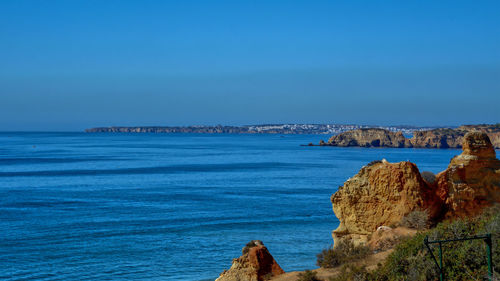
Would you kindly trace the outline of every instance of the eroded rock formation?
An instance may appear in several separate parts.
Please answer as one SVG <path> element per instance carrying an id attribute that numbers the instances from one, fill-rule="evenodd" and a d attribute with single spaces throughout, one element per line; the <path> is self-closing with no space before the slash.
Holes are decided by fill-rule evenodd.
<path id="1" fill-rule="evenodd" d="M 437 194 L 445 201 L 447 209 L 446 217 L 469 216 L 475 215 L 482 211 L 484 206 L 490 205 L 495 202 L 500 202 L 500 160 L 496 159 L 496 154 L 488 137 L 485 133 L 474 132 L 476 133 L 469 133 L 464 137 L 463 152 L 452 159 L 447 169 L 436 176 Z"/>
<path id="2" fill-rule="evenodd" d="M 424 148 L 462 148 L 462 143 L 463 145 L 465 135 L 470 132 L 482 132 L 487 134 L 494 148 L 500 148 L 500 125 L 467 125 L 461 126 L 455 129 L 436 129 L 427 131 L 415 132 L 410 141 L 413 147 Z"/>
<path id="3" fill-rule="evenodd" d="M 408 147 L 411 145 L 408 139 L 407 140 L 401 132 L 391 132 L 387 130 L 383 129 L 371 128 L 373 129 L 362 129 L 354 130 L 342 133 L 338 135 L 333 136 L 329 139 L 328 143 L 320 143 L 320 145 L 342 146 L 345 147 L 349 146 L 370 147 L 395 147 L 397 148 Z"/>
<path id="4" fill-rule="evenodd" d="M 320 143 L 321 146 L 337 146 L 346 147 L 350 146 L 367 147 L 382 147 L 405 148 L 461 148 L 463 141 L 465 135 L 470 132 L 483 132 L 488 135 L 494 148 L 500 148 L 500 125 L 467 125 L 459 127 L 455 129 L 443 128 L 424 131 L 415 131 L 412 138 L 408 139 L 400 132 L 396 133 L 383 129 L 361 129 L 349 131 L 331 137 L 327 143 Z"/>
<path id="5" fill-rule="evenodd" d="M 478 213 L 485 207 L 500 201 L 500 162 L 496 157 L 495 152 L 486 133 L 474 132 L 466 134 L 463 140 L 463 152 L 452 159 L 448 168 L 437 175 L 435 180 L 429 182 L 423 179 L 416 165 L 410 162 L 390 163 L 386 161 L 375 161 L 362 168 L 359 173 L 345 182 L 331 198 L 334 212 L 340 221 L 339 227 L 333 231 L 334 240 L 349 239 L 356 243 L 366 243 L 369 235 L 376 231 L 377 227 L 393 225 L 400 222 L 402 218 L 414 210 L 426 210 L 432 220 L 437 221 L 446 218 L 474 215 Z"/>
<path id="6" fill-rule="evenodd" d="M 281 275 L 285 272 L 274 259 L 267 249 L 260 240 L 253 240 L 246 245 L 242 250 L 242 256 L 233 260 L 231 268 L 223 272 L 215 281 L 263 281 L 275 276 Z"/>
<path id="7" fill-rule="evenodd" d="M 463 137 L 466 132 L 461 130 L 445 129 L 433 129 L 435 130 L 422 131 L 418 131 L 414 132 L 413 136 L 410 140 L 412 147 L 421 148 L 461 148 Z"/>
<path id="8" fill-rule="evenodd" d="M 378 227 L 396 224 L 407 214 L 416 209 L 432 209 L 432 216 L 437 216 L 441 208 L 434 207 L 443 204 L 435 194 L 435 190 L 424 181 L 416 165 L 410 162 L 390 163 L 382 159 L 363 167 L 358 174 L 346 181 L 331 198 L 334 213 L 340 221 L 339 227 L 333 231 L 334 240 L 342 239 L 351 239 L 355 244 L 366 243 L 369 235 L 376 231 Z"/>

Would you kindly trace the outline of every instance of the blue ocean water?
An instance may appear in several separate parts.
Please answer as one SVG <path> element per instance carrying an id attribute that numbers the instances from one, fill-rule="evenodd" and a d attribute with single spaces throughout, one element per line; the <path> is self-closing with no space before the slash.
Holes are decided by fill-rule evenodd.
<path id="1" fill-rule="evenodd" d="M 459 154 L 459 150 L 336 148 L 332 147 L 302 147 L 298 145 L 329 138 L 324 135 L 219 135 L 197 134 L 96 134 L 74 133 L 0 133 L 0 280 L 214 280 L 223 269 L 229 268 L 232 259 L 239 256 L 244 245 L 252 239 L 262 240 L 285 271 L 315 268 L 315 254 L 332 243 L 331 231 L 337 227 L 338 221 L 331 210 L 330 195 L 369 161 L 385 158 L 391 162 L 409 160 L 417 164 L 422 171 L 438 172 L 446 168 L 452 156 Z"/>

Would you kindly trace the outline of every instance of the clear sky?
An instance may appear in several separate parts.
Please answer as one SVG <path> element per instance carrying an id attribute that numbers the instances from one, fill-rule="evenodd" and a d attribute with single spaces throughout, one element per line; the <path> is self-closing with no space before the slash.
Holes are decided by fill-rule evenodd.
<path id="1" fill-rule="evenodd" d="M 350 123 L 371 124 L 450 125 L 500 122 L 500 1 L 271 1 L 198 1 L 182 0 L 174 1 L 36 0 L 1 0 L 0 8 L 0 130 L 81 130 L 88 127 L 119 125 L 156 125 L 294 123 Z"/>

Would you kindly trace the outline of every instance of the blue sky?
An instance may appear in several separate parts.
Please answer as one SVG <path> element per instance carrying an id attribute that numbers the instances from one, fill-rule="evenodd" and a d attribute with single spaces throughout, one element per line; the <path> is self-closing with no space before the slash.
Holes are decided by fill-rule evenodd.
<path id="1" fill-rule="evenodd" d="M 0 130 L 81 130 L 88 127 L 118 125 L 156 125 L 294 123 L 332 123 L 446 125 L 500 122 L 500 1 L 176 1 L 45 1 L 2 0 L 0 7 Z"/>

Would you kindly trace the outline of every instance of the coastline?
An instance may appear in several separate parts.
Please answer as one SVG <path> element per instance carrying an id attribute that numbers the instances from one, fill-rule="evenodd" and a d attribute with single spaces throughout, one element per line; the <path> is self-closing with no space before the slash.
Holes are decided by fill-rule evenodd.
<path id="1" fill-rule="evenodd" d="M 317 269 L 291 272 L 271 271 L 269 265 L 277 263 L 272 256 L 266 259 L 256 259 L 243 249 L 242 256 L 233 260 L 230 270 L 224 270 L 216 281 L 250 280 L 265 280 L 284 281 L 307 280 L 355 280 L 353 274 L 363 274 L 363 280 L 399 280 L 410 274 L 422 274 L 417 272 L 403 271 L 394 272 L 394 267 L 403 266 L 400 261 L 407 259 L 412 260 L 419 255 L 425 233 L 441 233 L 453 239 L 484 232 L 484 228 L 494 232 L 498 230 L 500 198 L 500 161 L 496 157 L 496 153 L 487 134 L 483 132 L 469 132 L 463 138 L 462 153 L 451 158 L 447 168 L 436 174 L 421 170 L 413 163 L 406 161 L 391 163 L 384 159 L 370 162 L 362 167 L 356 175 L 348 179 L 331 197 L 333 212 L 341 224 L 331 233 L 334 240 L 333 247 L 324 250 L 317 255 Z M 424 275 L 424 279 L 434 274 L 431 266 Z M 458 237 L 456 231 L 457 227 L 464 227 L 464 232 Z M 452 274 L 464 275 L 463 268 Z M 482 259 L 475 259 L 472 263 L 482 264 Z M 492 275 L 490 259 L 488 266 L 488 274 Z M 489 253 L 491 259 L 491 234 L 490 232 Z M 481 264 L 479 272 L 485 272 L 485 266 Z M 440 239 L 433 234 L 433 240 Z M 461 248 L 453 248 L 455 252 Z M 479 268 L 476 264 L 471 268 Z M 500 238 L 495 236 L 496 242 Z M 387 279 L 378 279 L 383 276 Z"/>
<path id="2" fill-rule="evenodd" d="M 100 127 L 84 129 L 88 133 L 212 133 L 225 134 L 229 133 L 238 134 L 328 134 L 332 135 L 357 129 L 368 128 L 381 128 L 395 132 L 401 132 L 409 134 L 415 131 L 420 131 L 432 129 L 437 127 L 396 126 L 382 126 L 362 125 L 340 124 L 264 124 L 260 125 L 226 126 L 223 125 L 209 126 L 199 125 L 201 126 L 122 126 Z"/>

